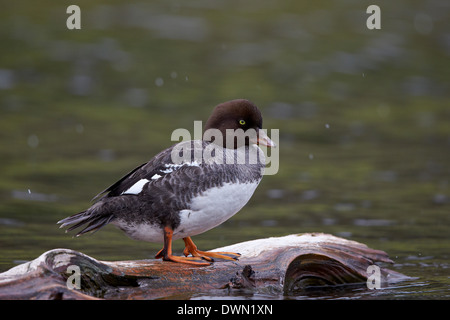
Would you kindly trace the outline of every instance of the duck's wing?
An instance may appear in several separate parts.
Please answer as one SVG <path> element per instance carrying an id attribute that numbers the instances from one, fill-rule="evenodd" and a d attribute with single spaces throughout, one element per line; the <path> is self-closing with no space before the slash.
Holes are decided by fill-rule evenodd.
<path id="1" fill-rule="evenodd" d="M 194 152 L 188 152 L 189 154 L 186 160 L 180 162 L 180 156 L 179 152 L 186 152 L 186 150 L 182 149 L 179 143 L 164 150 L 151 159 L 149 162 L 142 164 L 131 171 L 116 182 L 98 194 L 93 199 L 93 201 L 98 201 L 105 198 L 118 196 L 126 194 L 137 194 L 143 187 L 146 183 L 155 181 L 159 179 L 175 172 L 183 171 L 190 166 L 194 166 L 198 167 L 202 166 L 201 162 L 195 161 Z M 200 141 L 200 149 L 204 146 Z M 174 152 L 176 152 L 176 159 L 174 159 Z M 174 150 L 177 146 L 179 148 Z"/>

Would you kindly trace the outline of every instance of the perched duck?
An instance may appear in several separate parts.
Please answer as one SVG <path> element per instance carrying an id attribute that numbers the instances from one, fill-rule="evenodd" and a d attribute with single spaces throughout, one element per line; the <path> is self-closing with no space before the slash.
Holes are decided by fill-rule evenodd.
<path id="1" fill-rule="evenodd" d="M 206 252 L 198 250 L 191 237 L 216 227 L 234 215 L 248 202 L 261 180 L 264 172 L 265 158 L 258 144 L 270 147 L 276 146 L 262 129 L 262 115 L 258 108 L 249 100 L 239 99 L 222 103 L 215 107 L 205 126 L 202 140 L 183 141 L 159 153 L 148 162 L 136 168 L 95 197 L 96 202 L 88 209 L 59 221 L 61 228 L 69 226 L 65 232 L 84 227 L 76 236 L 95 231 L 110 223 L 121 229 L 131 238 L 144 241 L 163 243 L 163 247 L 155 256 L 163 260 L 198 265 L 209 265 L 216 258 L 231 260 L 237 259 L 240 255 L 232 252 Z M 181 238 L 185 241 L 184 257 L 172 255 L 172 241 Z"/>

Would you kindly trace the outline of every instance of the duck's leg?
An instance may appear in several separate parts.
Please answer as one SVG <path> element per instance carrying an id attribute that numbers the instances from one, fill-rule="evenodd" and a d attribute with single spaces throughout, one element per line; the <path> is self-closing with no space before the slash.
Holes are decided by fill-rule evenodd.
<path id="1" fill-rule="evenodd" d="M 198 250 L 196 245 L 194 243 L 190 237 L 185 237 L 187 238 L 183 238 L 183 239 L 185 243 L 185 248 L 183 252 L 186 257 L 190 254 L 194 257 L 200 257 L 206 260 L 210 261 L 214 261 L 213 258 L 223 259 L 228 260 L 237 260 L 240 255 L 239 253 L 227 252 L 207 252 Z"/>
<path id="2" fill-rule="evenodd" d="M 168 227 L 164 227 L 164 247 L 156 254 L 155 258 L 157 259 L 161 258 L 165 261 L 170 261 L 200 266 L 207 266 L 212 263 L 205 261 L 200 257 L 192 256 L 194 257 L 184 257 L 176 256 L 172 255 L 172 240 L 173 232 L 172 228 Z"/>

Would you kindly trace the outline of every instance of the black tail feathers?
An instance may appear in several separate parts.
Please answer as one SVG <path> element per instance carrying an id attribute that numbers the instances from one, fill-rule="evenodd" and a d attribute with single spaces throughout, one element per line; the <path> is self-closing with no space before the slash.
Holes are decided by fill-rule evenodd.
<path id="1" fill-rule="evenodd" d="M 92 210 L 88 209 L 88 210 L 78 213 L 61 220 L 56 223 L 61 224 L 60 228 L 63 228 L 69 226 L 66 230 L 66 232 L 71 231 L 80 227 L 86 225 L 83 229 L 76 234 L 77 237 L 81 235 L 89 232 L 93 233 L 108 224 L 112 219 L 114 215 L 99 215 L 93 214 Z"/>

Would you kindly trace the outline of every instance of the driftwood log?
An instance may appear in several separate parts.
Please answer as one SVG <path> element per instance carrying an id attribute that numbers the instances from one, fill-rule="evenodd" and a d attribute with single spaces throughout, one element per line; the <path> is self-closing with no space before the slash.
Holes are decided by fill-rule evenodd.
<path id="1" fill-rule="evenodd" d="M 217 261 L 210 266 L 194 266 L 157 260 L 120 261 L 110 262 L 97 260 L 79 252 L 67 249 L 55 249 L 46 252 L 34 260 L 17 266 L 0 274 L 0 299 L 159 299 L 164 298 L 187 299 L 196 294 L 226 294 L 232 291 L 281 295 L 296 295 L 315 288 L 338 286 L 349 284 L 365 286 L 368 278 L 368 267 L 375 264 L 379 265 L 382 287 L 388 283 L 402 280 L 406 277 L 383 267 L 384 263 L 392 263 L 385 252 L 369 248 L 363 244 L 326 234 L 312 233 L 249 241 L 213 250 L 242 253 L 238 261 Z"/>

